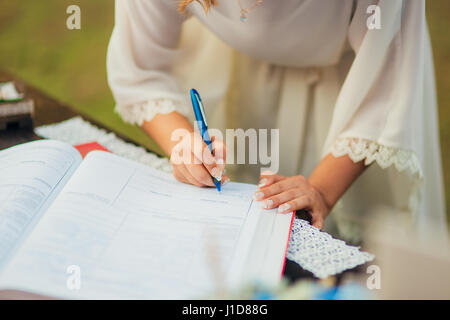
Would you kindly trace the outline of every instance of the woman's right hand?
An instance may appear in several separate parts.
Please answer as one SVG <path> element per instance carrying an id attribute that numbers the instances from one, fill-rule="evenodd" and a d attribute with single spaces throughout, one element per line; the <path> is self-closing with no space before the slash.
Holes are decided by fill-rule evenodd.
<path id="1" fill-rule="evenodd" d="M 212 137 L 212 141 L 213 155 L 199 133 L 195 131 L 193 132 L 186 132 L 181 139 L 181 141 L 172 148 L 170 160 L 173 167 L 173 173 L 176 179 L 182 182 L 195 185 L 201 187 L 207 186 L 211 187 L 215 186 L 212 180 L 212 175 L 223 184 L 230 180 L 224 174 L 226 159 L 226 147 L 222 140 Z"/>

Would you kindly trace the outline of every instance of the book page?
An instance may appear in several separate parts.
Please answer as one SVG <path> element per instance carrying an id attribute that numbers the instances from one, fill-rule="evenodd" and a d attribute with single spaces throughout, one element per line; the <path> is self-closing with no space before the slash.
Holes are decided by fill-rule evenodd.
<path id="1" fill-rule="evenodd" d="M 32 228 L 54 198 L 56 194 L 70 177 L 81 161 L 81 157 L 75 149 L 69 145 L 61 142 L 46 140 L 42 140 L 24 144 L 0 151 L 0 268 L 6 263 L 8 258 Z"/>
<path id="2" fill-rule="evenodd" d="M 249 243 L 242 243 L 242 238 L 250 243 L 261 210 L 259 204 L 254 205 L 251 197 L 257 186 L 252 185 L 228 183 L 221 193 L 211 188 L 200 188 L 180 183 L 170 175 L 108 153 L 95 151 L 88 155 L 31 234 L 0 276 L 0 286 L 65 298 L 152 298 L 156 299 L 205 297 L 209 292 L 227 287 L 227 279 L 238 277 L 239 270 L 230 275 L 231 265 L 240 261 L 246 254 L 242 248 L 250 247 Z M 239 247 L 241 259 L 235 257 Z"/>

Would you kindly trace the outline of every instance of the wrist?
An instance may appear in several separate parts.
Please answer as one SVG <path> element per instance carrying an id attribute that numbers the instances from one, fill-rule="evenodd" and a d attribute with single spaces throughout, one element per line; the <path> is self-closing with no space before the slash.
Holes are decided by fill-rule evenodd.
<path id="1" fill-rule="evenodd" d="M 326 218 L 331 211 L 334 206 L 336 202 L 335 197 L 331 197 L 330 198 L 329 193 L 325 192 L 326 188 L 325 188 L 319 183 L 313 179 L 309 178 L 308 181 L 309 183 L 314 189 L 318 194 L 322 200 L 323 203 L 326 209 L 326 213 L 323 218 Z"/>
<path id="2" fill-rule="evenodd" d="M 192 133 L 194 130 L 193 126 L 187 118 L 178 112 L 172 112 L 168 114 L 158 114 L 150 121 L 146 122 L 142 125 L 142 129 L 163 149 L 166 154 L 170 157 L 173 147 L 179 143 L 184 133 Z"/>
<path id="3" fill-rule="evenodd" d="M 325 156 L 311 174 L 308 180 L 311 185 L 320 193 L 329 210 L 331 210 L 340 198 L 357 178 L 366 168 L 364 161 L 361 161 L 356 163 L 347 156 L 339 157 L 335 157 L 330 154 Z"/>

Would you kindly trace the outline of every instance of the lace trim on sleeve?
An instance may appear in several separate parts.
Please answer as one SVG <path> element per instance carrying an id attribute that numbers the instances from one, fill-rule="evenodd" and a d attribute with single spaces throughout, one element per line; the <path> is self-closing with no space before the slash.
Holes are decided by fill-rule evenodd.
<path id="1" fill-rule="evenodd" d="M 423 177 L 421 166 L 415 152 L 409 150 L 385 146 L 377 143 L 378 142 L 357 138 L 339 138 L 332 147 L 331 153 L 336 157 L 347 155 L 356 163 L 365 159 L 365 164 L 368 165 L 375 162 L 382 168 L 385 169 L 393 165 L 395 166 L 398 171 L 408 170 L 412 175 L 416 175 Z"/>
<path id="2" fill-rule="evenodd" d="M 140 104 L 128 105 L 117 105 L 115 110 L 122 118 L 126 122 L 132 124 L 136 124 L 140 126 L 146 121 L 150 121 L 158 114 L 167 114 L 172 112 L 177 111 L 185 115 L 187 114 L 183 104 L 180 102 L 175 100 L 164 98 L 157 99 L 149 100 Z"/>
<path id="3" fill-rule="evenodd" d="M 347 155 L 356 163 L 365 159 L 364 164 L 369 165 L 376 162 L 383 170 L 393 165 L 400 172 L 406 171 L 412 176 L 412 182 L 409 200 L 409 208 L 411 212 L 416 213 L 419 202 L 419 190 L 423 182 L 423 172 L 418 157 L 414 151 L 382 145 L 374 141 L 360 138 L 338 138 L 331 149 L 332 155 L 336 157 Z"/>

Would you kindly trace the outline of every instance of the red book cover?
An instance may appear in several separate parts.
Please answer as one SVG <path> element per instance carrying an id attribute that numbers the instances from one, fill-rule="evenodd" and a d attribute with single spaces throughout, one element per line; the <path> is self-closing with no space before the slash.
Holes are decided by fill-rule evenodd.
<path id="1" fill-rule="evenodd" d="M 110 151 L 100 144 L 96 142 L 91 142 L 87 143 L 81 144 L 74 146 L 80 153 L 83 158 L 91 151 L 98 150 L 103 151 L 110 152 Z"/>

